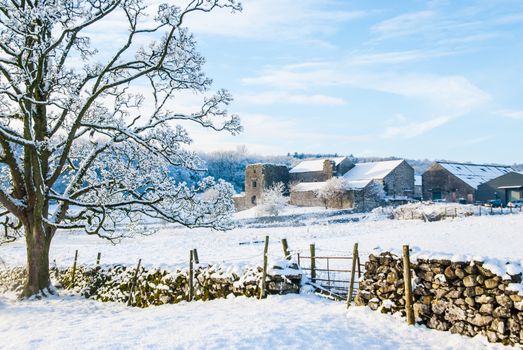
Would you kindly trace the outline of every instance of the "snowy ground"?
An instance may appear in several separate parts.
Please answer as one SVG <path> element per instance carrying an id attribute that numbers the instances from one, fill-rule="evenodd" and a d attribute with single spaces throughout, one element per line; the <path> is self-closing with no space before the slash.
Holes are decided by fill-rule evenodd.
<path id="1" fill-rule="evenodd" d="M 425 329 L 424 327 L 407 328 L 403 321 L 360 308 L 354 308 L 347 314 L 343 304 L 324 300 L 314 296 L 273 297 L 262 301 L 243 298 L 162 306 L 143 310 L 127 308 L 119 304 L 106 304 L 74 297 L 65 297 L 51 300 L 19 303 L 0 295 L 0 348 L 26 349 L 97 348 L 253 348 L 283 348 L 418 349 L 463 349 L 496 348 L 500 346 L 486 345 L 484 338 L 473 339 Z M 170 269 L 186 266 L 190 249 L 197 247 L 201 263 L 221 263 L 233 269 L 241 269 L 244 264 L 261 264 L 264 236 L 270 236 L 269 256 L 274 259 L 282 258 L 280 238 L 287 238 L 292 250 L 307 252 L 310 243 L 316 243 L 317 254 L 333 255 L 348 254 L 355 242 L 359 242 L 363 262 L 369 251 L 377 247 L 399 249 L 406 243 L 427 251 L 521 261 L 523 214 L 502 216 L 460 218 L 436 222 L 424 222 L 420 220 L 367 220 L 340 224 L 269 228 L 240 228 L 227 232 L 219 232 L 208 230 L 193 230 L 165 227 L 153 236 L 143 236 L 127 239 L 115 246 L 106 241 L 79 233 L 59 233 L 52 244 L 51 259 L 61 266 L 71 266 L 75 249 L 79 249 L 79 264 L 94 264 L 97 252 L 102 252 L 102 262 L 134 265 L 141 257 L 146 266 Z M 7 265 L 23 265 L 25 261 L 25 248 L 22 242 L 0 247 L 0 257 Z"/>
<path id="2" fill-rule="evenodd" d="M 366 220 L 341 224 L 289 227 L 265 228 L 240 228 L 226 232 L 219 232 L 206 229 L 196 229 L 192 230 L 167 227 L 150 236 L 142 236 L 126 239 L 118 245 L 114 245 L 107 241 L 80 233 L 58 233 L 51 246 L 51 260 L 55 260 L 59 266 L 71 266 L 75 250 L 79 249 L 79 264 L 91 264 L 95 262 L 97 252 L 102 252 L 102 263 L 135 264 L 140 257 L 146 266 L 168 268 L 182 267 L 187 265 L 190 249 L 197 248 L 201 263 L 219 262 L 236 266 L 243 263 L 260 264 L 262 260 L 263 240 L 266 235 L 270 236 L 269 255 L 275 259 L 282 257 L 281 238 L 287 238 L 291 249 L 297 251 L 308 252 L 309 244 L 315 243 L 318 254 L 346 254 L 352 251 L 353 244 L 358 241 L 363 261 L 365 254 L 377 247 L 401 250 L 403 243 L 429 251 L 463 255 L 482 256 L 501 259 L 522 260 L 521 248 L 523 244 L 523 236 L 520 231 L 523 226 L 523 214 L 474 217 L 452 219 L 436 222 L 424 222 L 420 220 Z M 23 265 L 25 261 L 25 247 L 22 241 L 5 246 L 0 246 L 0 257 L 7 265 Z"/>
<path id="3" fill-rule="evenodd" d="M 387 315 L 381 315 L 364 308 L 353 308 L 347 312 L 344 304 L 329 301 L 313 296 L 273 296 L 261 301 L 255 299 L 237 298 L 207 302 L 184 303 L 143 309 L 128 308 L 120 304 L 107 304 L 73 297 L 31 302 L 0 304 L 0 349 L 98 349 L 102 348 L 119 349 L 139 348 L 155 349 L 374 349 L 504 349 L 501 345 L 487 344 L 486 339 L 481 337 L 471 339 L 446 332 L 433 331 L 420 326 L 408 327 L 403 320 Z"/>

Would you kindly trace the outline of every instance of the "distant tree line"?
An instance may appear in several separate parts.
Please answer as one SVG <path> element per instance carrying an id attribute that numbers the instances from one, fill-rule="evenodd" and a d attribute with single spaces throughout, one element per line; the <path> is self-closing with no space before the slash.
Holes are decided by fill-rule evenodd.
<path id="1" fill-rule="evenodd" d="M 393 156 L 387 157 L 360 157 L 352 155 L 346 155 L 335 153 L 300 153 L 296 152 L 285 155 L 277 156 L 265 156 L 249 153 L 245 146 L 241 146 L 236 149 L 228 151 L 219 151 L 207 153 L 200 153 L 199 156 L 206 162 L 206 167 L 200 171 L 192 171 L 182 168 L 172 168 L 172 175 L 180 181 L 186 182 L 190 184 L 195 183 L 206 176 L 211 176 L 217 179 L 222 179 L 232 184 L 237 193 L 244 191 L 245 169 L 247 165 L 259 163 L 270 163 L 292 167 L 304 159 L 317 158 L 340 157 L 347 156 L 355 163 L 361 163 L 392 160 L 398 160 L 403 158 Z M 407 159 L 407 161 L 414 169 L 416 174 L 420 175 L 428 169 L 433 161 L 428 159 Z M 523 171 L 523 164 L 514 164 L 513 168 L 518 171 Z"/>

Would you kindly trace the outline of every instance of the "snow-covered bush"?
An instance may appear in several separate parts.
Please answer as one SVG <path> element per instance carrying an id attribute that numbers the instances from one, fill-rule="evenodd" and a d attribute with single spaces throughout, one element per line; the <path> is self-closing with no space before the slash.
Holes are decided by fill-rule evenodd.
<path id="1" fill-rule="evenodd" d="M 280 212 L 284 209 L 288 202 L 289 198 L 284 195 L 285 191 L 285 185 L 281 182 L 273 184 L 269 189 L 264 190 L 261 201 L 257 208 L 258 215 L 262 216 L 265 215 L 274 216 L 278 216 Z"/>
<path id="2" fill-rule="evenodd" d="M 403 205 L 393 209 L 391 215 L 393 219 L 402 220 L 413 220 L 436 221 L 443 220 L 449 218 L 473 216 L 475 212 L 474 206 L 455 204 L 450 203 L 448 204 L 439 204 L 422 202 L 420 203 L 415 203 Z"/>

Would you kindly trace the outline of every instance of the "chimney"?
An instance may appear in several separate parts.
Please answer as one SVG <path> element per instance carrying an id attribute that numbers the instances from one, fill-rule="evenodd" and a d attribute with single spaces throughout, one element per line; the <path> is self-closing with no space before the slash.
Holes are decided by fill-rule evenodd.
<path id="1" fill-rule="evenodd" d="M 333 161 L 326 159 L 323 163 L 323 171 L 325 175 L 325 180 L 327 180 L 333 177 L 334 173 L 334 168 L 335 166 Z"/>

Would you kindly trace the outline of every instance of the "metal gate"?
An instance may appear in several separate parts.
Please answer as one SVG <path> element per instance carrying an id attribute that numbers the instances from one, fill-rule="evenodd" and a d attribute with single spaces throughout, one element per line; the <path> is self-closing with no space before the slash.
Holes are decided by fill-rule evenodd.
<path id="1" fill-rule="evenodd" d="M 359 282 L 364 266 L 365 265 L 361 264 L 356 244 L 352 255 L 337 255 L 329 256 L 325 254 L 319 255 L 315 254 L 316 250 L 315 246 L 311 244 L 311 251 L 309 255 L 297 254 L 297 260 L 300 267 L 306 273 L 311 285 L 315 288 L 315 292 L 336 300 L 345 300 L 352 301 L 357 292 Z M 349 293 L 352 293 L 350 298 L 348 298 Z"/>

